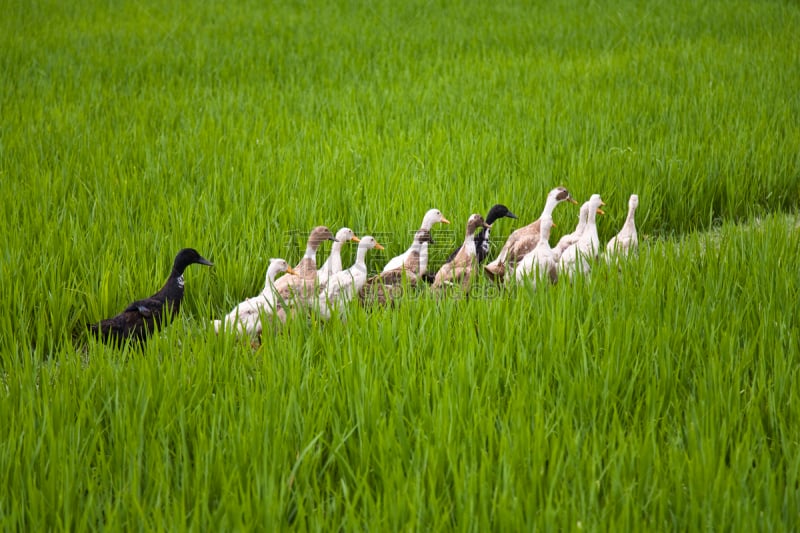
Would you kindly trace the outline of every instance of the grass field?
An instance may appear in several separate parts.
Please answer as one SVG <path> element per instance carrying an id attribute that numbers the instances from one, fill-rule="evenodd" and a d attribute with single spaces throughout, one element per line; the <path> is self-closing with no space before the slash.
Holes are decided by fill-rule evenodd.
<path id="1" fill-rule="evenodd" d="M 793 1 L 421 2 L 7 1 L 0 17 L 0 232 L 0 481 L 0 530 L 440 530 L 790 531 L 800 529 L 800 321 L 796 313 L 800 284 L 800 6 Z M 307 231 L 320 224 L 377 236 L 387 249 L 367 256 L 373 272 L 407 246 L 426 209 L 437 206 L 454 224 L 434 228 L 434 264 L 462 239 L 467 216 L 501 201 L 521 218 L 496 223 L 496 240 L 540 215 L 548 189 L 564 184 L 580 202 L 599 192 L 608 205 L 598 224 L 602 243 L 619 231 L 631 192 L 639 193 L 640 254 L 618 269 L 597 265 L 591 277 L 533 291 L 528 286 L 499 289 L 480 279 L 471 299 L 439 300 L 424 292 L 391 310 L 351 309 L 347 321 L 298 320 L 266 335 L 260 348 L 214 333 L 207 324 L 261 289 L 269 257 L 299 261 Z M 161 287 L 177 250 L 193 246 L 217 266 L 188 268 L 182 315 L 143 350 L 114 349 L 72 334 Z M 578 208 L 564 204 L 555 210 L 556 238 L 574 227 Z"/>

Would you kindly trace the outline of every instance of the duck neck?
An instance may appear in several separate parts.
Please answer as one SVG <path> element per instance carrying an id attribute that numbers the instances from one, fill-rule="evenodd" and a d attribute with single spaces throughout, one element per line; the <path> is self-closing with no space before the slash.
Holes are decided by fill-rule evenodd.
<path id="1" fill-rule="evenodd" d="M 581 237 L 588 240 L 590 240 L 593 242 L 598 240 L 598 236 L 596 224 L 596 208 L 589 211 L 587 218 L 587 222 Z"/>
<path id="2" fill-rule="evenodd" d="M 428 249 L 430 243 L 426 242 L 421 244 L 420 250 L 419 259 L 418 275 L 422 275 L 427 272 L 428 258 Z"/>
<path id="3" fill-rule="evenodd" d="M 342 269 L 341 250 L 343 243 L 336 241 L 332 246 L 331 251 L 329 257 L 324 266 L 326 266 L 330 269 L 336 269 L 333 271 L 338 271 Z"/>
<path id="4" fill-rule="evenodd" d="M 553 212 L 555 208 L 559 202 L 556 198 L 552 196 L 548 196 L 545 206 L 543 210 L 540 218 L 551 217 Z"/>
<path id="5" fill-rule="evenodd" d="M 474 237 L 473 240 L 479 245 L 489 240 L 490 236 L 490 228 L 482 227 Z M 487 222 L 487 224 L 491 225 L 491 222 Z"/>
<path id="6" fill-rule="evenodd" d="M 180 271 L 173 269 L 169 277 L 158 293 L 159 294 L 164 296 L 166 300 L 172 302 L 177 301 L 179 302 L 184 293 L 184 280 L 182 271 Z"/>
<path id="7" fill-rule="evenodd" d="M 279 267 L 277 266 L 272 267 L 272 266 L 268 268 L 267 274 L 267 278 L 266 283 L 268 287 L 273 285 L 279 271 Z"/>
<path id="8" fill-rule="evenodd" d="M 356 260 L 354 266 L 362 268 L 366 268 L 366 254 L 368 250 L 366 247 L 359 247 L 357 251 Z"/>
<path id="9" fill-rule="evenodd" d="M 185 268 L 183 268 L 173 267 L 170 274 L 169 279 L 172 280 L 180 280 L 180 285 L 183 286 L 183 275 Z"/>
<path id="10" fill-rule="evenodd" d="M 587 220 L 584 216 L 579 219 L 579 223 L 576 228 L 575 233 L 578 235 L 582 234 L 587 224 Z"/>
<path id="11" fill-rule="evenodd" d="M 183 275 L 186 267 L 185 265 L 177 265 L 176 263 L 171 271 L 169 278 L 166 282 L 163 290 L 167 290 L 171 294 L 177 295 L 179 298 L 183 293 L 185 284 Z"/>
<path id="12" fill-rule="evenodd" d="M 549 246 L 549 241 L 551 230 L 551 224 L 542 224 L 540 227 L 539 245 L 544 245 Z M 549 220 L 552 222 L 552 219 Z"/>
<path id="13" fill-rule="evenodd" d="M 628 226 L 633 226 L 634 224 L 634 219 L 636 207 L 634 206 L 630 206 L 628 212 L 626 219 L 625 225 Z"/>
<path id="14" fill-rule="evenodd" d="M 475 237 L 473 233 L 468 230 L 465 237 L 464 242 L 462 246 L 469 256 L 472 257 L 476 255 L 476 250 Z"/>
<path id="15" fill-rule="evenodd" d="M 181 278 L 186 269 L 190 263 L 186 263 L 179 255 L 175 260 L 172 267 L 170 274 L 170 279 L 174 279 Z"/>
<path id="16" fill-rule="evenodd" d="M 315 261 L 316 257 L 316 253 L 317 247 L 309 243 L 306 248 L 305 253 L 303 258 L 306 259 L 310 259 Z"/>

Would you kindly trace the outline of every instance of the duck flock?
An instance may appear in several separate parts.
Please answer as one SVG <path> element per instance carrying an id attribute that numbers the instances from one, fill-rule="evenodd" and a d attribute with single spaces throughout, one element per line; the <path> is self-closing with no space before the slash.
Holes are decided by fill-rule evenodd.
<path id="1" fill-rule="evenodd" d="M 437 208 L 427 211 L 409 249 L 388 262 L 381 273 L 369 277 L 366 262 L 366 255 L 370 249 L 384 249 L 372 236 L 357 237 L 350 228 L 341 228 L 335 235 L 324 225 L 311 230 L 303 258 L 294 268 L 284 259 L 271 259 L 262 293 L 238 303 L 223 319 L 212 321 L 216 333 L 228 332 L 253 337 L 261 336 L 265 321 L 288 319 L 314 309 L 325 321 L 355 299 L 365 306 L 390 303 L 401 297 L 407 289 L 426 281 L 437 294 L 446 294 L 446 288 L 455 287 L 467 292 L 490 252 L 490 230 L 500 217 L 517 218 L 507 207 L 499 204 L 491 208 L 485 219 L 479 213 L 468 216 L 464 242 L 435 273 L 428 272 L 429 245 L 433 243 L 431 230 L 436 223 L 450 223 Z M 549 242 L 555 208 L 562 202 L 577 204 L 565 187 L 558 187 L 549 192 L 541 217 L 511 233 L 496 258 L 482 267 L 485 274 L 495 282 L 557 283 L 559 277 L 590 273 L 592 262 L 600 257 L 601 250 L 596 223 L 596 214 L 603 214 L 604 201 L 595 193 L 580 208 L 579 223 L 573 232 L 565 235 L 552 248 Z M 193 249 L 187 247 L 177 254 L 169 278 L 160 291 L 148 298 L 133 302 L 118 315 L 88 326 L 90 333 L 103 342 L 120 345 L 129 339 L 141 344 L 155 331 L 168 323 L 179 311 L 184 291 L 184 271 L 191 264 L 214 265 Z M 605 257 L 609 261 L 625 257 L 638 249 L 638 241 L 634 218 L 639 196 L 630 195 L 626 221 L 618 234 L 606 244 Z M 347 269 L 342 268 L 341 249 L 348 242 L 358 243 L 355 263 Z M 320 243 L 333 240 L 330 255 L 320 268 L 316 267 L 316 256 Z"/>

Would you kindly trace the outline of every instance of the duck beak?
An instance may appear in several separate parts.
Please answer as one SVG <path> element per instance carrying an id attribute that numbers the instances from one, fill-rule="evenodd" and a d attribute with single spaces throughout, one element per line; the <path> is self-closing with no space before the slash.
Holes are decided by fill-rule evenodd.
<path id="1" fill-rule="evenodd" d="M 441 222 L 446 224 L 450 224 L 450 221 L 444 217 L 442 217 L 441 220 Z"/>
<path id="2" fill-rule="evenodd" d="M 566 200 L 575 205 L 579 205 L 578 203 L 573 197 L 569 196 Z"/>
<path id="3" fill-rule="evenodd" d="M 350 240 L 357 243 L 360 242 L 360 238 L 354 235 Z"/>
<path id="4" fill-rule="evenodd" d="M 553 227 L 557 227 L 557 223 L 556 225 L 553 221 L 552 226 Z"/>
<path id="5" fill-rule="evenodd" d="M 384 250 L 384 248 L 381 244 L 376 242 L 375 247 L 375 249 L 380 250 Z"/>
<path id="6" fill-rule="evenodd" d="M 598 208 L 597 207 L 596 213 L 597 211 L 597 214 L 605 215 L 605 213 L 602 209 Z"/>
<path id="7" fill-rule="evenodd" d="M 214 266 L 213 263 L 202 257 L 200 257 L 196 262 L 203 265 L 212 267 Z"/>
<path id="8" fill-rule="evenodd" d="M 483 222 L 482 226 L 487 229 L 490 229 L 492 225 L 490 224 L 485 223 L 487 222 Z"/>
<path id="9" fill-rule="evenodd" d="M 505 216 L 509 218 L 515 219 L 519 218 L 516 215 L 511 212 L 508 212 Z"/>
<path id="10" fill-rule="evenodd" d="M 296 271 L 290 266 L 288 266 L 286 272 L 289 274 L 296 275 Z"/>

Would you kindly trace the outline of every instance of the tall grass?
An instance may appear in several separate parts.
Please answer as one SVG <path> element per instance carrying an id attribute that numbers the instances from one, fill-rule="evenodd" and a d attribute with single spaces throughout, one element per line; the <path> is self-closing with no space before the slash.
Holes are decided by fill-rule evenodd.
<path id="1" fill-rule="evenodd" d="M 0 525 L 4 529 L 228 529 L 267 526 L 307 529 L 737 529 L 797 529 L 800 491 L 797 316 L 800 249 L 796 217 L 800 187 L 800 63 L 795 53 L 800 11 L 793 2 L 475 4 L 408 3 L 82 2 L 6 2 L 0 29 L 0 180 L 3 186 L 0 272 L 0 419 L 5 420 L 0 446 Z M 319 223 L 374 234 L 388 248 L 367 258 L 373 272 L 406 247 L 425 210 L 435 205 L 455 223 L 434 229 L 436 264 L 461 240 L 466 217 L 502 201 L 525 222 L 537 218 L 550 187 L 565 184 L 579 201 L 601 192 L 610 212 L 598 222 L 603 243 L 623 224 L 628 194 L 638 192 L 641 253 L 620 269 L 598 265 L 590 277 L 540 290 L 495 287 L 481 279 L 469 299 L 440 301 L 424 292 L 393 309 L 349 312 L 347 322 L 302 319 L 266 336 L 261 348 L 212 334 L 207 323 L 261 288 L 269 256 L 298 260 L 307 230 Z M 190 267 L 182 316 L 140 352 L 71 339 L 74 332 L 159 288 L 178 249 L 191 245 L 217 264 L 213 270 Z M 562 205 L 554 213 L 559 232 L 572 231 L 578 210 Z M 499 220 L 492 235 L 502 240 L 517 223 Z"/>

